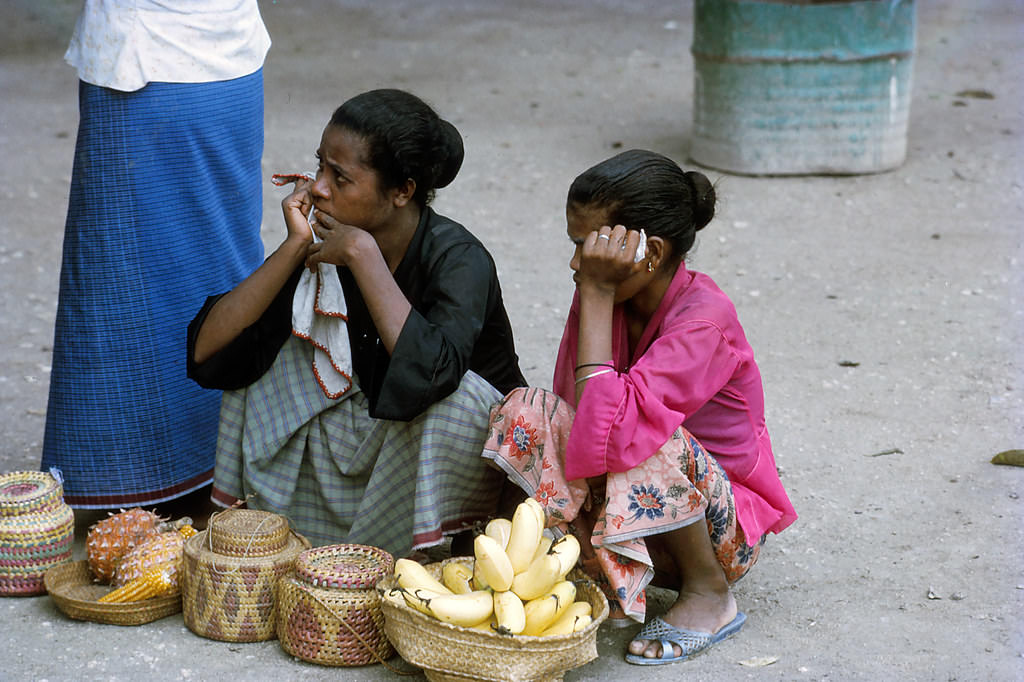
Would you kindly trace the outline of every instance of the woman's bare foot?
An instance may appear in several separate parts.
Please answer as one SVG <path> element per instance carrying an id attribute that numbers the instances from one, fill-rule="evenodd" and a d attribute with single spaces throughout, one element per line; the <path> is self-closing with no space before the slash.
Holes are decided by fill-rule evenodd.
<path id="1" fill-rule="evenodd" d="M 701 593 L 681 591 L 678 598 L 661 618 L 676 628 L 701 632 L 716 633 L 735 618 L 738 611 L 736 603 L 731 591 L 726 590 L 724 594 L 720 592 Z M 628 649 L 630 653 L 648 658 L 656 658 L 662 655 L 660 642 L 636 639 L 629 643 Z M 673 657 L 683 654 L 678 646 L 673 644 Z"/>
<path id="2" fill-rule="evenodd" d="M 656 577 L 661 573 L 661 578 L 674 583 L 679 591 L 676 601 L 661 618 L 670 625 L 679 629 L 715 634 L 737 616 L 737 606 L 724 572 L 717 560 L 705 523 L 699 522 L 662 534 L 646 538 L 654 565 Z M 628 646 L 629 653 L 647 658 L 661 657 L 661 644 L 657 641 L 635 639 Z M 682 652 L 678 645 L 673 644 L 673 655 L 680 656 Z"/>

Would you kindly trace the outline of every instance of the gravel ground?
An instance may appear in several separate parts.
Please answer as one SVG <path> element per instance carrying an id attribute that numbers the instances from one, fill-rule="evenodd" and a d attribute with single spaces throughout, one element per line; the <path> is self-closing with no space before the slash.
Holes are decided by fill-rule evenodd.
<path id="1" fill-rule="evenodd" d="M 719 215 L 702 235 L 691 265 L 712 275 L 733 297 L 761 364 L 776 457 L 801 520 L 768 544 L 757 567 L 737 588 L 737 599 L 750 618 L 742 634 L 690 663 L 639 670 L 621 658 L 630 631 L 600 630 L 598 660 L 566 674 L 565 679 L 826 680 L 1024 680 L 1023 470 L 989 463 L 995 452 L 1024 446 L 1022 283 L 1024 3 L 1020 0 L 918 2 L 917 52 L 907 162 L 890 173 L 847 177 L 751 178 L 708 170 L 720 196 Z M 274 45 L 266 62 L 265 242 L 272 248 L 283 234 L 277 191 L 268 183 L 271 172 L 309 168 L 322 127 L 337 104 L 369 87 L 400 86 L 422 95 L 464 132 L 467 154 L 462 173 L 437 199 L 438 209 L 462 221 L 484 239 L 498 263 L 525 373 L 534 385 L 549 386 L 554 352 L 571 294 L 563 212 L 565 191 L 575 174 L 620 148 L 651 147 L 686 163 L 692 127 L 692 3 L 648 0 L 362 1 L 262 2 Z M 5 435 L 0 471 L 38 466 L 45 412 L 62 234 L 77 121 L 76 75 L 62 60 L 79 2 L 8 0 L 0 28 L 0 311 L 0 419 Z M 327 669 L 293 660 L 276 643 L 228 644 L 199 638 L 185 628 L 180 614 L 134 629 L 70 621 L 45 596 L 0 600 L 8 643 L 2 679 L 387 680 L 398 676 L 383 668 Z M 991 99 L 956 94 L 970 90 L 991 93 Z M 79 541 L 91 518 L 79 515 Z"/>

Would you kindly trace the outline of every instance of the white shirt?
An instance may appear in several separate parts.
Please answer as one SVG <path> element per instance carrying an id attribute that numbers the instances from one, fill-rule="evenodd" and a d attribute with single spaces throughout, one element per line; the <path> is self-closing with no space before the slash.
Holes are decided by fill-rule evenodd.
<path id="1" fill-rule="evenodd" d="M 80 79 L 92 84 L 124 91 L 138 90 L 151 81 L 189 83 L 229 80 L 250 74 L 261 68 L 271 42 L 261 17 L 257 0 L 86 0 L 64 59 L 77 70 Z"/>

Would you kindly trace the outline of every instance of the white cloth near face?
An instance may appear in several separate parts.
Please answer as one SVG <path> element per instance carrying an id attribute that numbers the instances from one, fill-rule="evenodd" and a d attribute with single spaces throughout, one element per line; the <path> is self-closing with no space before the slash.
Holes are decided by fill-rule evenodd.
<path id="1" fill-rule="evenodd" d="M 328 398 L 335 399 L 345 394 L 351 386 L 353 367 L 347 324 L 347 306 L 336 264 L 319 263 L 315 273 L 304 267 L 293 298 L 292 319 L 292 330 L 294 335 L 310 342 L 314 347 L 313 371 L 322 390 Z M 314 243 L 320 241 L 312 229 L 313 215 L 311 211 L 310 220 Z"/>

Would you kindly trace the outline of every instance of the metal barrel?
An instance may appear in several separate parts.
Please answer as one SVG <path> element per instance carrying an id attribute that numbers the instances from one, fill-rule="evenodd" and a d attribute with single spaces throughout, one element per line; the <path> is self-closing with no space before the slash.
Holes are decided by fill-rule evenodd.
<path id="1" fill-rule="evenodd" d="M 696 0 L 692 52 L 694 59 L 694 128 L 690 158 L 701 165 L 731 172 L 756 175 L 872 173 L 896 168 L 905 161 L 916 25 L 914 0 Z"/>

